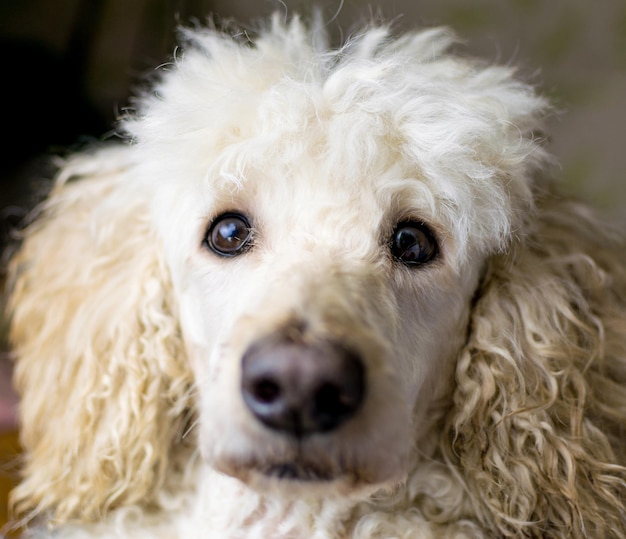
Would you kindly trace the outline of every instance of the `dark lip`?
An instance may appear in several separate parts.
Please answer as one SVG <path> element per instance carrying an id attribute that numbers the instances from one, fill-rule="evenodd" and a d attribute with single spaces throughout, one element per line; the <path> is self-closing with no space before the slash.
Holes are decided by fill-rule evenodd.
<path id="1" fill-rule="evenodd" d="M 281 480 L 290 481 L 319 482 L 327 482 L 336 479 L 336 476 L 332 474 L 327 470 L 323 470 L 310 465 L 294 462 L 283 462 L 269 465 L 260 470 L 263 475 Z"/>

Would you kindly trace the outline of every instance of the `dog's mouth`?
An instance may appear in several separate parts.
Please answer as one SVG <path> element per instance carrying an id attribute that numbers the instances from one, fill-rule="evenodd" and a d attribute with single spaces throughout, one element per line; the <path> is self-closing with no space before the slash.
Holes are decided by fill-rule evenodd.
<path id="1" fill-rule="evenodd" d="M 358 467 L 355 462 L 352 466 L 347 463 L 345 458 L 340 458 L 336 455 L 331 455 L 332 451 L 315 450 L 310 452 L 298 447 L 280 454 L 268 455 L 248 455 L 244 458 L 222 458 L 217 461 L 213 461 L 213 466 L 222 472 L 250 484 L 265 485 L 273 484 L 294 485 L 298 483 L 325 485 L 339 481 L 353 483 L 358 473 Z"/>
<path id="2" fill-rule="evenodd" d="M 394 485 L 404 476 L 408 464 L 409 452 L 400 449 L 409 445 L 398 443 L 393 449 L 381 446 L 380 439 L 372 440 L 347 436 L 343 438 L 325 435 L 297 441 L 283 437 L 267 437 L 256 439 L 254 445 L 246 446 L 239 437 L 236 444 L 226 444 L 231 450 L 205 454 L 208 465 L 221 473 L 236 479 L 261 492 L 269 489 L 273 492 L 299 492 L 300 486 L 310 493 L 315 492 L 323 496 L 329 493 L 362 493 L 371 489 Z"/>
<path id="3" fill-rule="evenodd" d="M 271 464 L 263 468 L 257 469 L 261 474 L 267 477 L 287 481 L 312 482 L 327 482 L 336 479 L 336 476 L 326 469 L 309 464 L 294 461 L 292 462 L 284 462 Z"/>

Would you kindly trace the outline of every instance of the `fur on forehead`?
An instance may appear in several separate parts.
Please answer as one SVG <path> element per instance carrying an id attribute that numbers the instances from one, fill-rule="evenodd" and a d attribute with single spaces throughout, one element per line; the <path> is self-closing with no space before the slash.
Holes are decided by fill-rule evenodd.
<path id="1" fill-rule="evenodd" d="M 156 86 L 137 100 L 137 112 L 123 123 L 147 165 L 152 181 L 160 179 L 176 188 L 211 197 L 226 178 L 230 190 L 244 186 L 252 169 L 268 172 L 268 178 L 287 171 L 285 182 L 297 174 L 297 166 L 317 167 L 318 174 L 337 182 L 376 182 L 376 178 L 386 177 L 373 187 L 387 193 L 391 186 L 406 198 L 404 204 L 420 199 L 422 207 L 428 202 L 437 221 L 453 235 L 457 244 L 488 252 L 502 247 L 532 210 L 533 180 L 548 158 L 535 138 L 548 105 L 529 86 L 516 80 L 512 68 L 485 65 L 447 52 L 456 39 L 445 27 L 392 36 L 387 26 L 370 27 L 349 39 L 340 49 L 330 49 L 322 23 L 305 26 L 297 17 L 286 23 L 278 16 L 255 37 L 246 40 L 212 29 L 184 29 L 184 46 L 171 64 L 166 65 Z M 389 172 L 403 171 L 391 182 Z"/>

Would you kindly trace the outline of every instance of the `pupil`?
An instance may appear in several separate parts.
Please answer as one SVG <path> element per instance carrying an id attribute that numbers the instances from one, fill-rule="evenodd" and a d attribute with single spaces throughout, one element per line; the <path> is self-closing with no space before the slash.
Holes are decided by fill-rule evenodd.
<path id="1" fill-rule="evenodd" d="M 405 250 L 415 246 L 419 243 L 417 238 L 415 234 L 411 231 L 404 230 L 400 231 L 398 241 L 399 247 L 401 250 Z"/>
<path id="2" fill-rule="evenodd" d="M 240 239 L 239 234 L 241 229 L 235 221 L 231 221 L 225 223 L 221 225 L 219 230 L 220 234 L 224 240 L 228 243 L 233 243 Z"/>

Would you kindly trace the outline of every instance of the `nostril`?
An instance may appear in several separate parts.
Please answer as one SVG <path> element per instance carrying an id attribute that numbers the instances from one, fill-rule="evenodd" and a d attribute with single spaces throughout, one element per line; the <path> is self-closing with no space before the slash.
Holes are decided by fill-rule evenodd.
<path id="1" fill-rule="evenodd" d="M 350 366 L 345 374 L 335 381 L 323 383 L 313 395 L 313 408 L 312 413 L 320 431 L 331 430 L 353 415 L 360 406 L 363 400 L 365 383 L 362 365 L 360 361 L 350 361 Z"/>
<path id="2" fill-rule="evenodd" d="M 315 396 L 315 408 L 321 412 L 330 411 L 341 414 L 348 412 L 358 406 L 361 397 L 360 392 L 350 392 L 333 384 L 324 384 L 317 392 Z"/>
<path id="3" fill-rule="evenodd" d="M 270 379 L 262 379 L 255 382 L 250 389 L 251 395 L 259 402 L 263 404 L 271 404 L 281 397 L 282 392 L 280 386 L 274 381 Z"/>
<path id="4" fill-rule="evenodd" d="M 335 409 L 340 407 L 340 402 L 342 399 L 342 391 L 335 384 L 327 383 L 321 386 L 317 391 L 315 395 L 315 406 L 317 410 Z"/>

